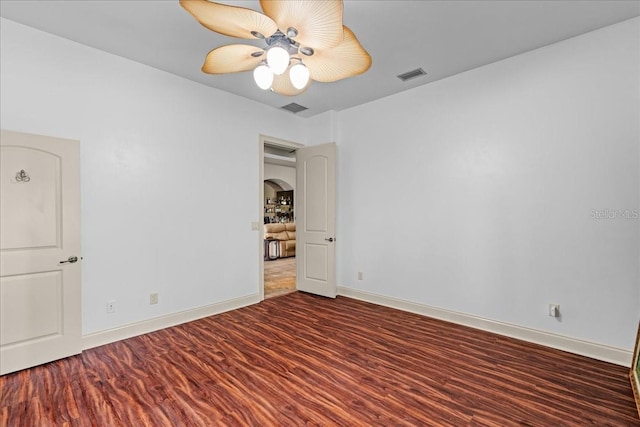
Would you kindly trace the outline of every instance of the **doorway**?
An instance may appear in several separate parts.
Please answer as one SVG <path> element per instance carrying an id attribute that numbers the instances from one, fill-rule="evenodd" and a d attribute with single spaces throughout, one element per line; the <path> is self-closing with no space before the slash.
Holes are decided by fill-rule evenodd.
<path id="1" fill-rule="evenodd" d="M 294 205 L 295 197 L 295 166 L 272 164 L 269 159 L 265 157 L 264 204 L 263 230 L 265 239 L 264 250 L 264 299 L 270 298 L 287 294 L 296 291 L 296 230 Z"/>
<path id="2" fill-rule="evenodd" d="M 260 278 L 260 294 L 262 300 L 287 294 L 293 292 L 297 289 L 296 282 L 297 271 L 295 214 L 296 194 L 296 150 L 302 146 L 301 144 L 261 135 L 259 144 L 260 158 L 260 176 L 261 186 L 260 203 L 263 220 L 259 230 L 260 250 L 259 272 Z"/>

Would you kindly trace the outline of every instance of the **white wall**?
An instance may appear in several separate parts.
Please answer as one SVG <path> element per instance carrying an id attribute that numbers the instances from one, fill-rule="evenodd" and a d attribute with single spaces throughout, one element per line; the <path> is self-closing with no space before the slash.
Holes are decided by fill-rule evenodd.
<path id="1" fill-rule="evenodd" d="M 313 144 L 338 140 L 338 282 L 344 286 L 627 349 L 631 347 L 640 308 L 638 256 L 640 235 L 639 220 L 592 220 L 592 209 L 640 209 L 638 97 L 638 20 L 633 20 L 340 113 L 330 112 L 307 120 L 4 20 L 0 26 L 0 121 L 2 128 L 81 140 L 82 157 L 83 314 L 84 334 L 257 293 L 258 236 L 250 230 L 250 221 L 258 221 L 258 134 Z M 559 323 L 545 314 L 548 302 L 560 303 L 564 318 Z M 225 194 L 211 192 L 211 186 L 222 180 L 232 183 Z M 118 314 L 106 315 L 105 302 L 118 299 Z M 149 292 L 160 292 L 160 305 L 148 305 Z M 356 271 L 364 271 L 364 281 L 356 281 Z"/>
<path id="2" fill-rule="evenodd" d="M 635 19 L 339 113 L 338 136 L 339 146 L 338 283 L 346 287 L 624 349 L 631 349 L 640 313 L 639 240 L 639 219 L 592 219 L 592 210 L 640 210 L 639 141 L 640 20 Z M 548 303 L 560 303 L 562 315 L 560 322 L 546 314 Z M 364 281 L 356 280 L 358 270 L 364 272 Z"/>
<path id="3" fill-rule="evenodd" d="M 307 145 L 315 145 L 324 143 L 335 142 L 337 141 L 337 128 L 339 113 L 335 111 L 327 111 L 327 112 L 308 118 L 305 123 L 305 127 L 307 131 L 307 137 L 306 141 Z"/>
<path id="4" fill-rule="evenodd" d="M 303 119 L 151 68 L 2 19 L 1 25 L 0 69 L 1 127 L 7 129 L 81 140 L 83 295 L 83 329 L 86 334 L 258 293 L 258 231 L 251 231 L 251 221 L 259 221 L 258 144 L 260 133 L 290 140 L 304 140 Z M 105 304 L 109 300 L 118 300 L 118 313 L 107 315 Z M 148 304 L 150 292 L 158 292 L 160 303 L 152 306 Z M 229 183 L 221 195 L 219 182 Z"/>

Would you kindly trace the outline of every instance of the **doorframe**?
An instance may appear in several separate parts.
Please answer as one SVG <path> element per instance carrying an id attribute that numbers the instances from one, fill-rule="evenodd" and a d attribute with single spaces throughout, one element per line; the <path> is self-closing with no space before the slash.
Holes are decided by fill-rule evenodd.
<path id="1" fill-rule="evenodd" d="M 258 255 L 259 277 L 258 285 L 259 287 L 259 300 L 264 301 L 264 243 L 263 239 L 264 221 L 264 146 L 267 144 L 289 149 L 296 150 L 305 146 L 304 144 L 273 137 L 261 134 L 259 134 L 259 145 L 258 149 L 259 169 L 259 191 L 258 210 L 260 220 L 258 230 Z M 296 211 L 297 200 L 294 196 L 294 216 Z M 296 164 L 296 176 L 297 174 L 297 162 Z M 296 268 L 297 270 L 297 261 Z"/>

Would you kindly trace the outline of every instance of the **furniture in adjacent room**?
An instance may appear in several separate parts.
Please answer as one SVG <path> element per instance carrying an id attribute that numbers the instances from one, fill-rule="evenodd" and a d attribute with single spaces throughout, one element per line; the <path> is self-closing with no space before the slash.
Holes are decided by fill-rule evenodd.
<path id="1" fill-rule="evenodd" d="M 274 240 L 278 241 L 279 257 L 291 257 L 295 256 L 296 244 L 296 228 L 295 223 L 272 223 L 268 224 L 264 224 L 264 240 Z M 264 247 L 269 249 L 268 253 L 265 253 L 265 260 L 272 251 L 270 247 L 271 243 Z M 270 257 L 268 258 L 272 259 L 274 258 Z"/>
<path id="2" fill-rule="evenodd" d="M 273 239 L 268 239 L 264 238 L 264 260 L 267 261 L 278 259 L 280 256 L 280 241 Z"/>

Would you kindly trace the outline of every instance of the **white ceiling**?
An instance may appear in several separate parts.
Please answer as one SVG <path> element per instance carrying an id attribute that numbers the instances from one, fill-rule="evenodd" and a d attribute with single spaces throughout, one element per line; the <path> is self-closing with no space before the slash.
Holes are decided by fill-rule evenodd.
<path id="1" fill-rule="evenodd" d="M 342 110 L 481 66 L 640 15 L 640 1 L 591 0 L 587 1 L 568 0 L 542 1 L 420 1 L 346 0 L 344 8 L 344 23 L 352 29 L 374 60 L 371 69 L 365 74 L 333 83 L 313 83 L 305 93 L 295 97 L 288 97 L 261 90 L 254 83 L 250 72 L 218 76 L 203 74 L 200 69 L 207 52 L 220 45 L 246 41 L 219 35 L 204 28 L 180 7 L 177 0 L 102 1 L 0 0 L 0 16 L 99 49 L 277 108 L 293 102 L 310 108 L 297 115 L 308 117 L 330 110 Z M 403 83 L 395 76 L 420 66 L 428 75 Z M 259 1 L 222 1 L 260 11 Z"/>

